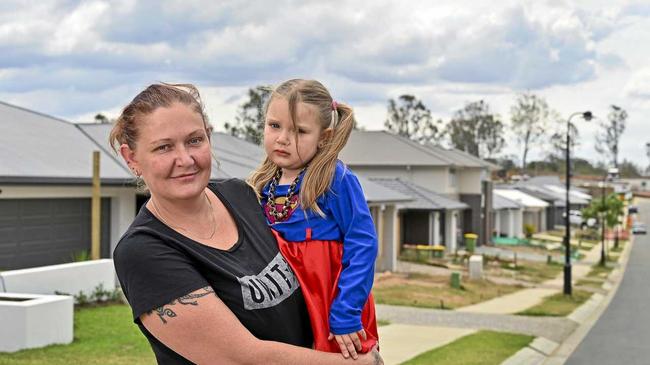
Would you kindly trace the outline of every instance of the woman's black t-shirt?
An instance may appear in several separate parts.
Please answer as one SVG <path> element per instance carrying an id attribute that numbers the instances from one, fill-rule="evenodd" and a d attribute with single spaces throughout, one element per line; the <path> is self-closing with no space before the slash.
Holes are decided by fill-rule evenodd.
<path id="1" fill-rule="evenodd" d="M 209 285 L 249 331 L 259 339 L 277 341 L 307 347 L 312 345 L 312 334 L 308 316 L 299 284 L 290 268 L 279 252 L 274 238 L 268 227 L 254 192 L 243 181 L 232 179 L 207 186 L 224 204 L 236 222 L 239 238 L 230 250 L 221 250 L 204 245 L 182 235 L 162 223 L 144 205 L 114 251 L 114 263 L 121 286 L 132 309 L 134 321 L 150 342 L 159 364 L 187 364 L 191 362 L 164 345 L 146 330 L 139 318 L 143 314 L 167 304 L 176 299 Z"/>

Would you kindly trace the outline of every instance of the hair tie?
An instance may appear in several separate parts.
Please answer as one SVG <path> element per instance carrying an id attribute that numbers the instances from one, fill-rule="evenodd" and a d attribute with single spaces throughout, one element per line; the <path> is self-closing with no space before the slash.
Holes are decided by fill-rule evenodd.
<path id="1" fill-rule="evenodd" d="M 338 105 L 336 101 L 334 99 L 331 104 L 332 108 L 333 111 L 337 111 L 337 107 Z"/>

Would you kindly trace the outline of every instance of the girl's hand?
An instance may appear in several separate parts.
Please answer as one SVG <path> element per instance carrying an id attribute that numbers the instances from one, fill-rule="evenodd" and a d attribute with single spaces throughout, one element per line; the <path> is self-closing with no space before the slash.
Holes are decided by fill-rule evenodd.
<path id="1" fill-rule="evenodd" d="M 351 356 L 355 361 L 358 357 L 357 351 L 361 351 L 362 347 L 361 342 L 361 338 L 365 341 L 367 338 L 364 328 L 359 331 L 347 334 L 339 335 L 335 335 L 329 332 L 328 340 L 335 339 L 339 346 L 343 357 L 347 359 Z"/>

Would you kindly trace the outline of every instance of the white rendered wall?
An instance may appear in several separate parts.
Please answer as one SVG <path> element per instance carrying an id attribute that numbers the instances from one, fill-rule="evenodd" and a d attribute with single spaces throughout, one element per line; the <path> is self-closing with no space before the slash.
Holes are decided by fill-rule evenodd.
<path id="1" fill-rule="evenodd" d="M 0 293 L 0 352 L 12 352 L 24 349 L 41 347 L 53 344 L 70 344 L 73 340 L 73 315 L 74 309 L 73 298 L 68 296 Z M 31 298 L 25 301 L 7 301 L 2 298 Z"/>
<path id="2" fill-rule="evenodd" d="M 116 285 L 113 261 L 109 259 L 96 260 L 57 265 L 43 266 L 41 267 L 0 272 L 0 284 L 3 284 L 4 288 L 0 287 L 0 291 L 18 293 L 43 294 L 55 294 L 55 292 L 77 295 L 80 291 L 87 295 L 92 294 L 100 283 L 105 290 L 113 290 Z"/>

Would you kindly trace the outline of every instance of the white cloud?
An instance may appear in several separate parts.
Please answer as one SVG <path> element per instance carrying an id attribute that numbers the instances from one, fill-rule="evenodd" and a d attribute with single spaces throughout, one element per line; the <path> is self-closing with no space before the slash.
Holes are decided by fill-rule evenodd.
<path id="1" fill-rule="evenodd" d="M 206 94 L 206 106 L 216 126 L 232 118 L 247 88 L 295 77 L 317 78 L 331 89 L 336 98 L 356 106 L 359 123 L 373 129 L 382 128 L 387 99 L 407 92 L 419 96 L 438 118 L 447 119 L 467 102 L 485 99 L 507 122 L 510 106 L 516 93 L 528 89 L 547 97 L 549 104 L 565 115 L 584 107 L 603 114 L 612 102 L 630 109 L 629 130 L 650 135 L 650 128 L 641 123 L 650 106 L 647 63 L 650 51 L 638 45 L 650 43 L 650 29 L 646 26 L 650 10 L 645 2 L 594 0 L 512 1 L 409 1 L 369 0 L 326 2 L 281 0 L 272 2 L 177 0 L 170 1 L 136 0 L 102 1 L 44 0 L 34 3 L 0 1 L 0 99 L 71 119 L 84 119 L 100 111 L 111 114 L 149 83 L 160 81 L 196 82 Z M 580 154 L 593 155 L 593 126 L 585 124 Z M 639 155 L 634 141 L 624 147 L 630 156 Z"/>

